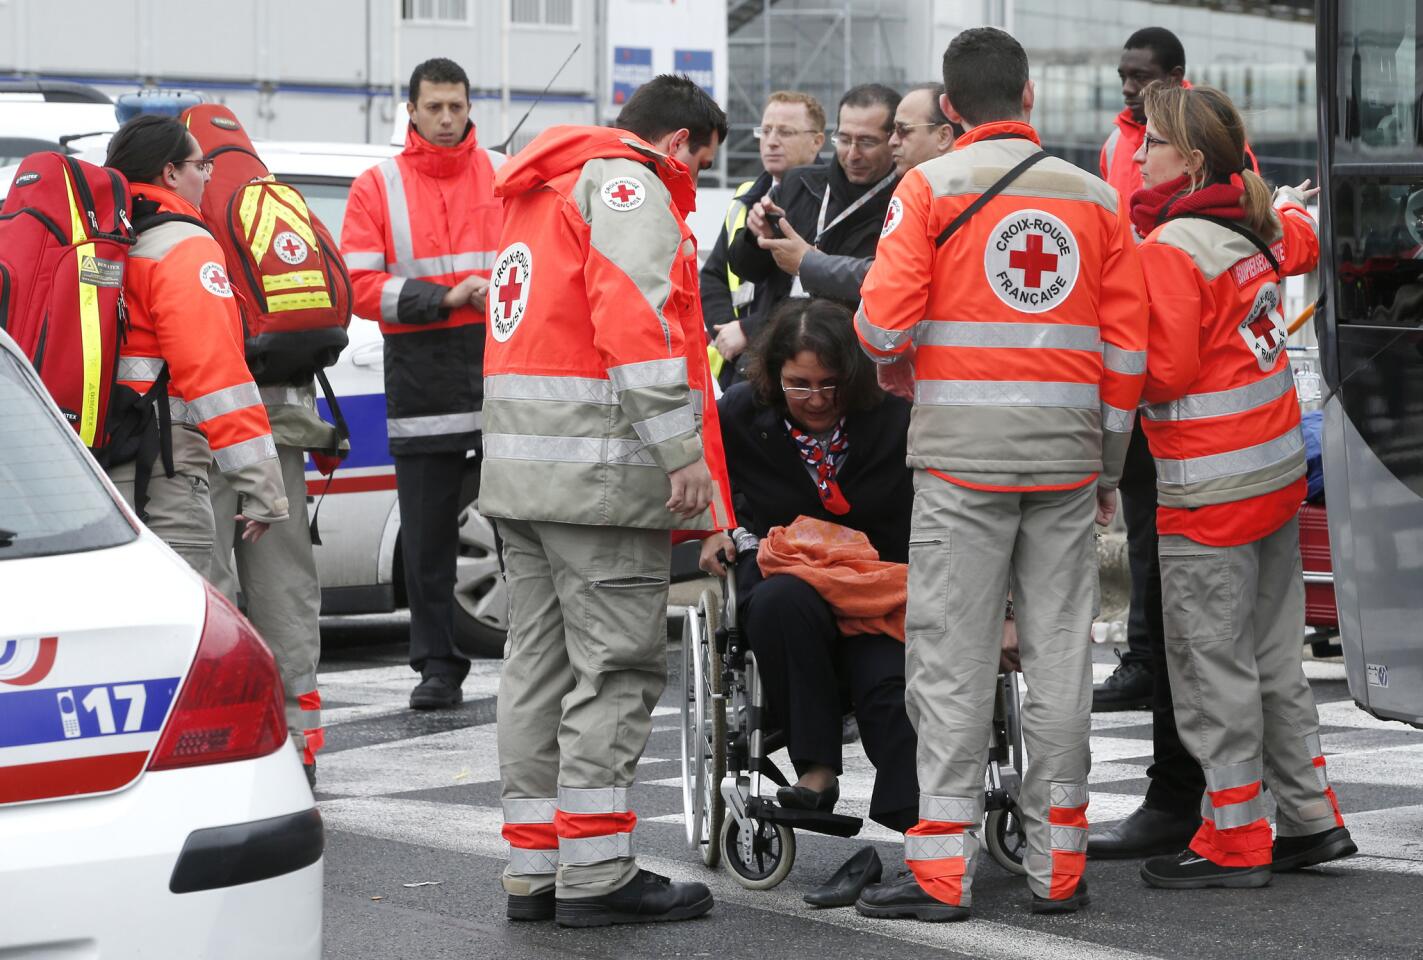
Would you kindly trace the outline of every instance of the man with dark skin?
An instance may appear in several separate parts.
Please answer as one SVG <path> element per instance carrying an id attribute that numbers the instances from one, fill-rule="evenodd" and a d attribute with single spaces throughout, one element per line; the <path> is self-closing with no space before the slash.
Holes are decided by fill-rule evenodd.
<path id="1" fill-rule="evenodd" d="M 1184 83 L 1185 63 L 1184 50 L 1178 38 L 1168 30 L 1158 27 L 1149 27 L 1138 31 L 1129 37 L 1122 52 L 1118 69 L 1125 107 L 1115 120 L 1115 128 L 1102 149 L 1100 161 L 1101 175 L 1126 202 L 1142 186 L 1139 168 L 1130 160 L 1144 139 L 1146 121 L 1140 93 L 1150 83 L 1158 80 L 1174 84 Z"/>

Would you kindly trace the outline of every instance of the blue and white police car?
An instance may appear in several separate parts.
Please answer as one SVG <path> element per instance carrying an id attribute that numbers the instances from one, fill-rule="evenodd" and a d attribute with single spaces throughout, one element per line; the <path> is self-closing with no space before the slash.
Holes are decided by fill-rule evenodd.
<path id="1" fill-rule="evenodd" d="M 0 906 L 0 956 L 85 957 L 126 956 L 315 959 L 321 954 L 323 835 L 321 820 L 286 729 L 280 678 L 271 654 L 245 619 L 133 516 L 60 413 L 12 340 L 0 330 Z"/>

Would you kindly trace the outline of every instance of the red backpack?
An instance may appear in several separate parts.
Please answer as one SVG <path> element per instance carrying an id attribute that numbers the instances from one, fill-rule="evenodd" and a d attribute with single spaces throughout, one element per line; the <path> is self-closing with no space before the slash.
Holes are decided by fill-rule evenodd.
<path id="1" fill-rule="evenodd" d="M 248 135 L 227 106 L 203 104 L 186 109 L 180 117 L 214 167 L 200 207 L 205 221 L 225 251 L 229 276 L 242 298 L 247 362 L 255 381 L 268 384 L 305 383 L 324 368 L 333 364 L 346 345 L 352 298 L 350 278 L 333 237 L 307 205 L 299 190 L 276 179 L 258 156 Z"/>
<path id="2" fill-rule="evenodd" d="M 111 440 L 109 417 L 123 327 L 122 289 L 126 259 L 136 236 L 129 220 L 130 192 L 126 179 L 118 172 L 57 153 L 37 153 L 22 161 L 0 213 L 0 325 L 26 354 L 66 418 L 86 445 L 101 453 Z"/>

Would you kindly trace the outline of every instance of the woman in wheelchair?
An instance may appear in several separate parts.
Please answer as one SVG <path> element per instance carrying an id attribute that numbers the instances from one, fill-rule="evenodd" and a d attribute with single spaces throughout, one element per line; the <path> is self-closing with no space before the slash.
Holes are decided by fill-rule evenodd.
<path id="1" fill-rule="evenodd" d="M 883 561 L 907 563 L 913 476 L 905 463 L 910 404 L 880 391 L 873 366 L 858 347 L 849 309 L 825 300 L 793 299 L 783 303 L 754 347 L 746 382 L 731 387 L 718 404 L 736 515 L 742 528 L 706 539 L 701 552 L 701 569 L 721 577 L 727 569 L 718 555 L 735 556 L 740 622 L 756 656 L 773 727 L 782 729 L 798 781 L 777 791 L 782 807 L 830 812 L 838 799 L 844 712 L 853 707 L 866 753 L 877 771 L 868 815 L 877 822 L 901 833 L 917 821 L 916 739 L 905 709 L 905 647 L 902 641 L 883 634 L 842 635 L 828 602 L 806 581 L 785 573 L 764 577 L 756 561 L 756 546 L 772 527 L 789 527 L 799 516 L 811 517 L 862 532 Z"/>

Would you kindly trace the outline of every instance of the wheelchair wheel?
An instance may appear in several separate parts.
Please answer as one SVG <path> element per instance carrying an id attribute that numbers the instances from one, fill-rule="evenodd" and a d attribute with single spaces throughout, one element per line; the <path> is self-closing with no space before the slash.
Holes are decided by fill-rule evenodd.
<path id="1" fill-rule="evenodd" d="M 682 659 L 683 694 L 681 706 L 681 763 L 683 806 L 686 841 L 689 847 L 696 850 L 703 842 L 711 839 L 706 832 L 705 785 L 706 770 L 703 761 L 704 728 L 706 707 L 702 672 L 703 660 L 701 648 L 705 646 L 705 626 L 698 607 L 687 607 L 684 620 L 682 642 Z"/>
<path id="2" fill-rule="evenodd" d="M 703 804 L 705 827 L 701 840 L 701 851 L 704 862 L 708 867 L 716 868 L 721 858 L 720 836 L 726 811 L 725 801 L 720 792 L 721 782 L 726 772 L 727 729 L 726 702 L 721 696 L 723 676 L 721 662 L 716 645 L 716 633 L 720 626 L 720 610 L 718 598 L 710 591 L 703 591 L 698 606 L 702 615 L 703 629 L 697 656 L 702 660 L 702 676 L 704 684 L 704 745 L 706 749 L 703 762 L 705 770 Z"/>
<path id="3" fill-rule="evenodd" d="M 984 832 L 985 841 L 992 859 L 1011 874 L 1019 876 L 1027 875 L 1024 860 L 1027 850 L 1027 841 L 1023 819 L 1015 804 L 1005 808 L 992 810 L 987 815 Z"/>
<path id="4" fill-rule="evenodd" d="M 733 817 L 726 817 L 720 835 L 720 850 L 738 883 L 746 889 L 767 890 L 779 885 L 789 873 L 794 863 L 796 849 L 794 832 L 787 826 L 757 819 L 750 820 L 754 830 L 749 837 L 743 837 L 738 821 Z"/>

